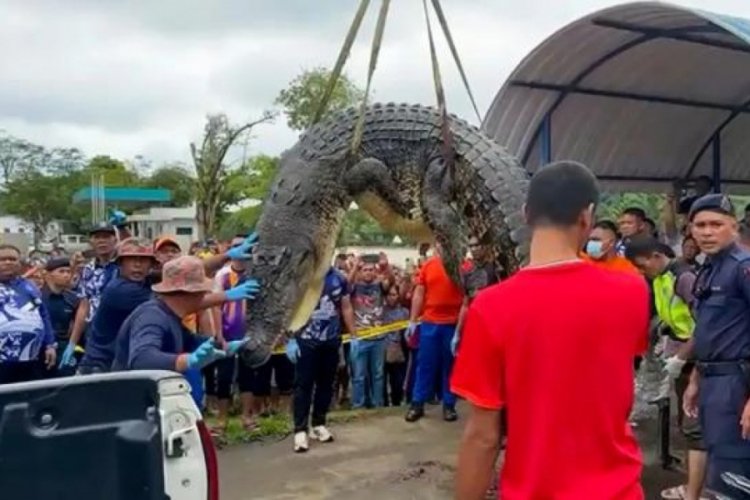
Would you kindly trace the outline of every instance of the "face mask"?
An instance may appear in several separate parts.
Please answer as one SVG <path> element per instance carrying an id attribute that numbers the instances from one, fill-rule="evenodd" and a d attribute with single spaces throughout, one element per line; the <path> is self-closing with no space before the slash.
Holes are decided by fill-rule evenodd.
<path id="1" fill-rule="evenodd" d="M 599 259 L 604 256 L 603 245 L 601 241 L 589 240 L 586 245 L 585 252 L 591 257 L 595 259 Z"/>

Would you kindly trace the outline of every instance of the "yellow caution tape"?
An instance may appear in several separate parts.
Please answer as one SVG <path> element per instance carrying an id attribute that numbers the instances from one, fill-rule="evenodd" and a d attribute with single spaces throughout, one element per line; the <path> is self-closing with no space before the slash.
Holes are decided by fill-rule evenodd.
<path id="1" fill-rule="evenodd" d="M 383 325 L 365 328 L 358 330 L 356 334 L 356 338 L 362 340 L 373 338 L 384 334 L 406 329 L 410 321 L 404 320 Z M 275 348 L 272 354 L 285 354 L 285 346 Z M 352 338 L 352 334 L 346 334 L 342 336 L 342 342 L 345 343 L 350 342 Z M 77 345 L 74 352 L 83 353 L 86 351 L 81 346 Z"/>
<path id="2" fill-rule="evenodd" d="M 380 336 L 384 334 L 401 330 L 407 328 L 410 321 L 404 320 L 383 325 L 365 328 L 357 330 L 355 338 L 361 340 L 368 339 Z M 273 352 L 273 354 L 285 354 L 285 346 L 277 347 Z M 346 334 L 342 336 L 342 342 L 345 343 L 349 342 L 353 339 L 351 334 Z"/>

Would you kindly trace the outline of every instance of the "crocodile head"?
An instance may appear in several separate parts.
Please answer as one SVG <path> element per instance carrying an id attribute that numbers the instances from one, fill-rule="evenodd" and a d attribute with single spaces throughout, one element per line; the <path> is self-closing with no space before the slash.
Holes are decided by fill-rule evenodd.
<path id="1" fill-rule="evenodd" d="M 267 360 L 280 337 L 303 328 L 319 299 L 325 275 L 330 267 L 341 222 L 348 202 L 339 182 L 330 182 L 331 168 L 321 168 L 320 162 L 303 162 L 293 150 L 282 157 L 278 175 L 264 203 L 263 211 L 256 227 L 258 242 L 252 252 L 251 274 L 260 284 L 260 292 L 251 304 L 246 321 L 246 336 L 250 339 L 241 353 L 242 361 L 253 367 L 261 365 Z M 317 185 L 317 190 L 311 189 L 311 185 Z"/>

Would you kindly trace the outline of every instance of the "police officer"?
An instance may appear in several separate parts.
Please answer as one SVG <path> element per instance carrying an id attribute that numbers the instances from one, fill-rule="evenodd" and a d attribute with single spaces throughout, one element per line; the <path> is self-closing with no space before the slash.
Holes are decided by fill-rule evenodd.
<path id="1" fill-rule="evenodd" d="M 726 195 L 710 194 L 696 200 L 689 213 L 693 236 L 707 259 L 698 276 L 694 288 L 696 324 L 694 335 L 694 355 L 697 362 L 684 398 L 684 410 L 690 416 L 699 416 L 708 453 L 707 488 L 735 499 L 750 499 L 750 495 L 734 487 L 722 477 L 722 473 L 731 473 L 750 478 L 750 381 L 750 252 L 737 244 L 738 225 L 732 203 Z"/>

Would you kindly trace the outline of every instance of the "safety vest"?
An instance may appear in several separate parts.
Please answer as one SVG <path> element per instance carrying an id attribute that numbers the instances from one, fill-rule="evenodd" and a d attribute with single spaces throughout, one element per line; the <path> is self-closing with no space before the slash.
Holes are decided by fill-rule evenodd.
<path id="1" fill-rule="evenodd" d="M 673 335 L 677 340 L 686 341 L 691 338 L 695 327 L 695 323 L 689 306 L 676 292 L 676 282 L 684 272 L 689 272 L 688 268 L 673 262 L 664 272 L 653 280 L 652 284 L 657 312 L 659 319 L 671 328 Z"/>

